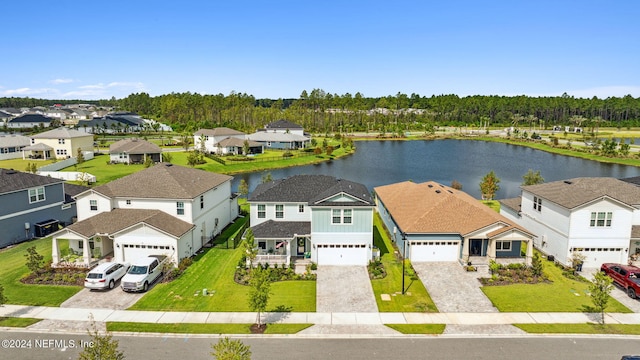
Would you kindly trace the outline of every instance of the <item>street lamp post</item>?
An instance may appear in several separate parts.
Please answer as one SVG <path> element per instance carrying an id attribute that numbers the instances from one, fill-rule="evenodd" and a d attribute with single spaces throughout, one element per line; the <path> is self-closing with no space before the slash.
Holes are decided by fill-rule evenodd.
<path id="1" fill-rule="evenodd" d="M 405 292 L 405 268 L 406 248 L 406 233 L 402 232 L 403 248 L 402 267 L 402 293 L 404 296 Z"/>

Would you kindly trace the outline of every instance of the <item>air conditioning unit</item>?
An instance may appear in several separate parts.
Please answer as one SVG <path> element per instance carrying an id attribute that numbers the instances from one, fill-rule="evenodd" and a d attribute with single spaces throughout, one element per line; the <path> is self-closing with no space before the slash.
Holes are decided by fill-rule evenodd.
<path id="1" fill-rule="evenodd" d="M 548 261 L 554 261 L 555 259 L 554 255 L 548 255 L 547 258 Z"/>

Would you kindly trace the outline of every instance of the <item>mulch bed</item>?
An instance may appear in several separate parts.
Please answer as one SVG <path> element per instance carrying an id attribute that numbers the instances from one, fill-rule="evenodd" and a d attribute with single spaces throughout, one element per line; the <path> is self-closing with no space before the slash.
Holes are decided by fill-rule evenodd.
<path id="1" fill-rule="evenodd" d="M 267 327 L 267 324 L 257 325 L 259 324 L 253 324 L 252 326 L 251 324 L 250 330 L 252 334 L 263 334 L 265 331 Z"/>

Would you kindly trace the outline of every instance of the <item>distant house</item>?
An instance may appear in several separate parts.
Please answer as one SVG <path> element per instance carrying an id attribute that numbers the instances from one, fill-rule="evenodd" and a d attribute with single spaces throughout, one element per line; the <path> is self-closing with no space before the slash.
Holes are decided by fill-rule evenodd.
<path id="1" fill-rule="evenodd" d="M 0 110 L 0 125 L 5 126 L 8 121 L 14 117 L 14 116 L 2 110 Z"/>
<path id="2" fill-rule="evenodd" d="M 278 180 L 259 185 L 249 196 L 251 228 L 259 251 L 255 263 L 290 264 L 291 260 L 308 258 L 319 265 L 367 265 L 372 258 L 373 230 L 373 215 L 374 203 L 368 190 L 364 185 L 346 180 L 323 175 L 298 175 Z"/>
<path id="3" fill-rule="evenodd" d="M 51 123 L 53 119 L 49 117 L 45 116 L 41 114 L 26 114 L 10 119 L 7 123 L 7 128 L 22 128 L 45 127 L 50 127 Z"/>
<path id="4" fill-rule="evenodd" d="M 3 160 L 22 157 L 22 149 L 27 146 L 31 144 L 30 138 L 20 135 L 13 135 L 0 135 L 0 160 Z"/>
<path id="5" fill-rule="evenodd" d="M 76 185 L 64 184 L 64 180 L 6 169 L 0 169 L 0 221 L 0 248 L 37 237 L 46 236 L 53 232 L 58 230 L 58 226 L 69 224 L 73 221 L 76 215 L 75 200 L 70 196 L 77 195 L 79 189 L 87 189 Z"/>
<path id="6" fill-rule="evenodd" d="M 296 149 L 306 147 L 310 141 L 310 136 L 304 134 L 304 130 L 301 126 L 286 120 L 279 120 L 266 125 L 265 128 L 247 136 L 248 140 L 261 144 L 266 148 L 279 149 Z"/>
<path id="7" fill-rule="evenodd" d="M 64 127 L 58 128 L 37 134 L 31 136 L 31 145 L 23 148 L 23 159 L 26 155 L 26 152 L 30 152 L 29 158 L 48 159 L 53 157 L 61 159 L 76 157 L 78 149 L 85 151 L 93 151 L 93 136 L 82 132 Z"/>
<path id="8" fill-rule="evenodd" d="M 496 212 L 476 199 L 463 192 L 432 181 L 418 184 L 408 181 L 376 187 L 375 192 L 378 213 L 401 253 L 412 261 L 419 262 L 455 262 L 487 265 L 491 259 L 498 262 L 522 262 L 530 265 L 533 253 L 533 234 L 528 230 Z"/>
<path id="9" fill-rule="evenodd" d="M 128 164 L 145 163 L 146 158 L 150 158 L 155 163 L 162 162 L 162 149 L 157 145 L 141 139 L 133 138 L 124 139 L 112 144 L 109 149 L 110 161 L 114 163 L 124 163 Z"/>
<path id="10" fill-rule="evenodd" d="M 88 133 L 96 134 L 109 133 L 107 134 L 122 132 L 130 133 L 131 132 L 140 132 L 145 126 L 145 120 L 135 113 L 121 112 L 114 113 L 110 113 L 103 117 L 95 117 L 90 120 L 79 120 L 76 126 L 78 130 Z"/>
<path id="11" fill-rule="evenodd" d="M 59 108 L 55 107 L 48 109 L 44 112 L 44 115 L 49 117 L 58 119 L 62 121 L 66 120 L 68 116 L 67 112 Z"/>
<path id="12" fill-rule="evenodd" d="M 224 127 L 220 127 L 213 129 L 200 129 L 194 133 L 194 149 L 200 149 L 204 148 L 205 152 L 223 155 L 230 154 L 242 154 L 245 140 L 249 142 L 249 153 L 262 153 L 262 145 L 256 142 L 249 141 L 245 133 L 232 129 Z"/>
<path id="13" fill-rule="evenodd" d="M 571 259 L 576 252 L 585 256 L 583 267 L 600 268 L 601 264 L 606 262 L 627 263 L 630 258 L 640 256 L 640 188 L 631 183 L 613 178 L 588 178 L 584 177 L 521 187 L 522 191 L 521 196 L 517 198 L 500 200 L 502 214 L 530 230 L 537 236 L 535 246 L 542 252 L 553 257 L 555 261 L 565 265 L 571 265 Z"/>
<path id="14" fill-rule="evenodd" d="M 79 264 L 90 265 L 104 257 L 111 256 L 115 261 L 130 262 L 140 257 L 151 255 L 167 255 L 175 265 L 183 258 L 192 256 L 236 218 L 239 212 L 236 196 L 231 193 L 231 176 L 168 164 L 159 164 L 86 191 L 76 196 L 78 207 L 78 222 L 54 234 L 52 247 L 53 263 L 58 264 L 63 260 L 59 250 L 61 241 L 68 241 L 69 247 L 74 253 L 83 254 Z"/>

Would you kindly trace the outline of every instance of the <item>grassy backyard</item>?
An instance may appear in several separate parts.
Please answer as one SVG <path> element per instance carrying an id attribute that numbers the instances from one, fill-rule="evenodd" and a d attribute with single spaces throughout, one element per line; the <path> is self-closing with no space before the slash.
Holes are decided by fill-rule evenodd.
<path id="1" fill-rule="evenodd" d="M 200 255 L 195 258 L 193 263 L 180 278 L 169 283 L 158 284 L 137 302 L 131 309 L 140 310 L 189 311 L 217 311 L 221 312 L 242 311 L 250 311 L 248 303 L 249 287 L 237 284 L 234 280 L 234 274 L 238 263 L 242 256 L 242 245 L 235 249 L 227 249 L 225 240 L 236 232 L 241 225 L 241 221 L 236 221 L 236 225 L 220 235 L 217 242 L 222 242 L 214 247 L 207 249 Z M 315 311 L 316 303 L 316 281 L 283 281 L 272 283 L 268 310 L 308 312 Z M 204 288 L 213 295 L 207 296 L 201 295 Z"/>
<path id="2" fill-rule="evenodd" d="M 35 245 L 38 253 L 43 256 L 45 261 L 51 260 L 52 256 L 52 249 L 51 238 L 44 238 L 36 240 L 25 242 L 9 248 L 4 249 L 0 251 L 0 282 L 4 288 L 4 295 L 8 298 L 7 303 L 12 304 L 42 306 L 58 306 L 67 299 L 79 291 L 82 287 L 74 286 L 46 285 L 29 285 L 21 283 L 19 280 L 29 273 L 29 271 L 25 264 L 25 260 L 26 249 Z"/>
<path id="3" fill-rule="evenodd" d="M 407 276 L 405 280 L 405 285 L 407 288 L 405 296 L 401 294 L 402 280 L 402 262 L 397 260 L 394 254 L 394 249 L 389 238 L 384 230 L 384 226 L 378 214 L 376 214 L 374 220 L 374 244 L 380 249 L 381 255 L 381 260 L 387 273 L 386 278 L 371 280 L 372 286 L 379 311 L 384 312 L 437 312 L 437 309 L 421 281 L 416 277 L 412 278 Z M 382 301 L 381 294 L 390 294 L 391 301 Z"/>
<path id="4" fill-rule="evenodd" d="M 520 284 L 501 286 L 485 286 L 481 288 L 486 295 L 501 312 L 582 312 L 587 307 L 593 306 L 591 299 L 587 292 L 589 283 L 568 279 L 562 275 L 562 270 L 554 265 L 551 261 L 543 260 L 544 271 L 552 282 L 539 284 Z M 606 311 L 611 312 L 628 313 L 632 312 L 612 297 Z"/>

